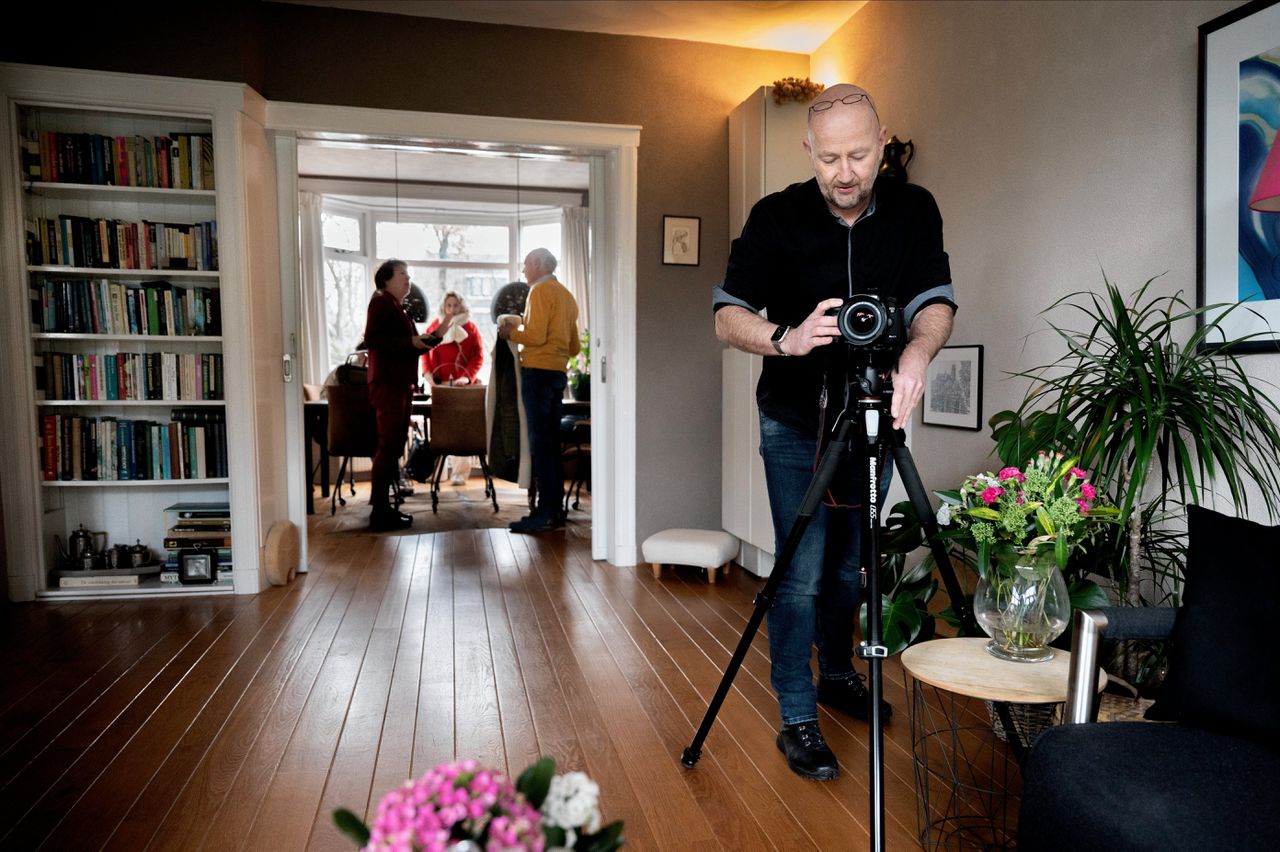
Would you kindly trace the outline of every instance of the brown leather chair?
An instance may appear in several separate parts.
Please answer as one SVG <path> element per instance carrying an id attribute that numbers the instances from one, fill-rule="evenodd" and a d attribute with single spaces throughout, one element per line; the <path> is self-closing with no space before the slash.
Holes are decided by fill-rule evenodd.
<path id="1" fill-rule="evenodd" d="M 331 496 L 331 514 L 336 513 L 337 504 L 345 505 L 346 501 L 341 495 L 343 478 L 349 475 L 351 496 L 355 494 L 354 475 L 350 470 L 352 457 L 372 457 L 376 454 L 378 442 L 376 416 L 368 394 L 368 385 L 361 383 L 329 385 L 326 390 L 329 408 L 328 429 L 328 449 L 330 454 L 341 459 L 336 485 Z"/>
<path id="2" fill-rule="evenodd" d="M 436 385 L 432 390 L 432 406 L 430 428 L 430 446 L 437 459 L 431 490 L 433 512 L 437 511 L 440 482 L 448 456 L 478 456 L 485 481 L 485 496 L 491 498 L 495 513 L 499 508 L 496 498 L 496 491 L 487 462 L 485 388 L 479 385 L 461 386 Z"/>

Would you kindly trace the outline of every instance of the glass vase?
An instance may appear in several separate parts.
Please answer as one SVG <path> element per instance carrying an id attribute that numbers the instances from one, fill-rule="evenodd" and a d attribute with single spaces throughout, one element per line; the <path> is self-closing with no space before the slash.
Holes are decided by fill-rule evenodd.
<path id="1" fill-rule="evenodd" d="M 980 580 L 975 593 L 974 606 L 976 619 L 991 638 L 986 650 L 997 658 L 1019 662 L 1041 662 L 1051 659 L 1055 653 L 1049 644 L 1065 630 L 1070 616 L 1070 600 L 1065 581 L 1057 566 L 1053 546 L 1038 548 L 1022 548 L 993 556 L 986 576 Z"/>

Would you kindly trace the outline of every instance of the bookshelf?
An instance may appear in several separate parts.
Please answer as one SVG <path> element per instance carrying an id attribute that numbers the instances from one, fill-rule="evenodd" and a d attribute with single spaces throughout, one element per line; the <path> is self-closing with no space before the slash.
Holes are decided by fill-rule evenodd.
<path id="1" fill-rule="evenodd" d="M 226 501 L 227 489 L 220 297 L 216 236 L 216 190 L 191 184 L 216 184 L 211 119 L 195 116 L 154 115 L 18 104 L 16 114 L 19 141 L 33 375 L 46 526 L 60 542 L 77 525 L 104 531 L 112 544 L 140 541 L 158 550 L 165 527 L 164 509 L 178 492 Z M 51 573 L 38 597 L 75 597 L 124 589 L 138 594 L 159 593 L 163 587 L 149 581 L 117 588 L 106 579 L 73 588 L 60 588 Z M 229 584 L 183 588 L 194 595 L 229 591 Z M 58 550 L 45 554 L 44 567 L 50 573 L 59 568 Z M 201 426 L 179 422 L 179 413 L 201 417 Z M 207 158 L 201 170 L 191 152 L 204 147 Z"/>
<path id="2" fill-rule="evenodd" d="M 275 255 L 274 221 L 263 188 L 273 168 L 265 133 L 265 101 L 242 85 L 0 64 L 0 90 L 5 102 L 0 124 L 4 292 L 4 376 L 14 390 L 15 429 L 0 430 L 0 451 L 8 461 L 2 477 L 9 597 L 15 600 L 260 592 L 260 545 L 271 522 L 289 516 L 275 470 L 259 461 L 286 442 L 271 394 L 281 395 L 268 367 L 281 351 L 279 286 L 268 284 Z M 179 588 L 147 577 L 135 586 L 60 588 L 59 547 L 78 526 L 107 533 L 107 545 L 141 543 L 163 553 L 168 508 L 179 503 L 224 504 L 237 529 L 233 581 Z"/>

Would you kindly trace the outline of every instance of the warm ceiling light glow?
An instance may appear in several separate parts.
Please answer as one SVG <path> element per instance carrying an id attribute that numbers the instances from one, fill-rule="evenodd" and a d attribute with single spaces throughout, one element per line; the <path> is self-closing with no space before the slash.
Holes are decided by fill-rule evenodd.
<path id="1" fill-rule="evenodd" d="M 829 33 L 821 24 L 790 24 L 772 27 L 749 40 L 749 46 L 755 48 L 798 53 L 810 53 L 825 41 Z"/>
<path id="2" fill-rule="evenodd" d="M 811 59 L 810 79 L 823 84 L 826 88 L 843 81 L 841 74 L 834 59 L 826 56 L 820 61 Z"/>

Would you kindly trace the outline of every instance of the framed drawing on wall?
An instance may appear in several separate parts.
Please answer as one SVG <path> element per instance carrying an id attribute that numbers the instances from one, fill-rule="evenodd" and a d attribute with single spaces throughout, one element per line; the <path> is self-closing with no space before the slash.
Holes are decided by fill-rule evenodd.
<path id="1" fill-rule="evenodd" d="M 680 265 L 699 266 L 700 217 L 663 216 L 663 265 Z"/>
<path id="2" fill-rule="evenodd" d="M 1246 4 L 1199 27 L 1198 264 L 1198 306 L 1220 306 L 1198 318 L 1201 325 L 1220 318 L 1223 333 L 1233 338 L 1249 336 L 1248 342 L 1232 348 L 1236 352 L 1280 351 L 1280 145 L 1276 145 L 1280 118 L 1280 6 L 1273 0 Z M 1203 345 L 1213 349 L 1213 339 Z"/>
<path id="3" fill-rule="evenodd" d="M 983 346 L 945 346 L 929 366 L 923 399 L 923 420 L 925 424 L 967 429 L 976 431 L 981 429 L 983 354 Z"/>

